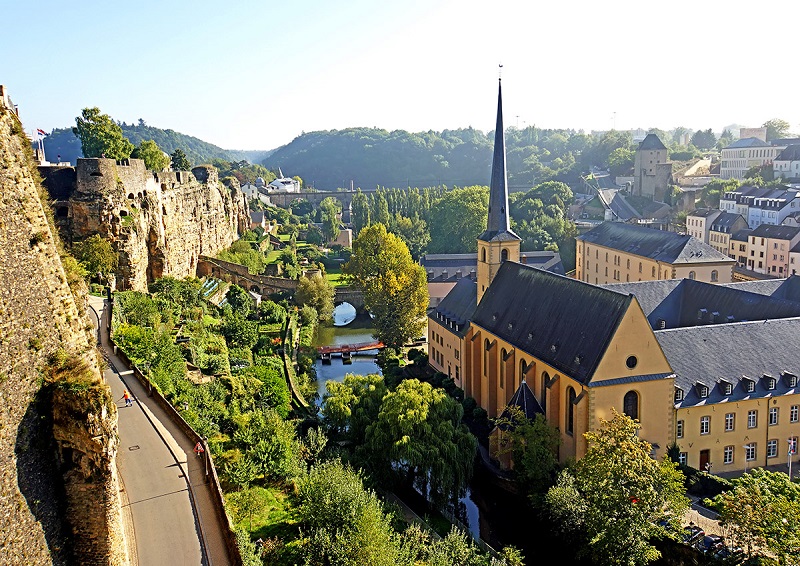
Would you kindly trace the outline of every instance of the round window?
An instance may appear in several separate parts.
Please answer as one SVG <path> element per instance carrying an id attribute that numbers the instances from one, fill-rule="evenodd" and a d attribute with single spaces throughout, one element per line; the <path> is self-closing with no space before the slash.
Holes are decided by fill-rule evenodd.
<path id="1" fill-rule="evenodd" d="M 632 356 L 627 357 L 626 364 L 629 369 L 633 369 L 637 366 L 638 360 L 636 356 L 630 355 Z"/>

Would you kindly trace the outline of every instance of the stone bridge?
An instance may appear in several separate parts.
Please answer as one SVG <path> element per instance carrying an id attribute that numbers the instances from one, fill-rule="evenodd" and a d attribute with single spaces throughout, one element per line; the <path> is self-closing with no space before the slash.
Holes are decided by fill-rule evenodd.
<path id="1" fill-rule="evenodd" d="M 298 284 L 296 280 L 264 275 L 258 275 L 250 274 L 246 266 L 201 255 L 198 262 L 197 277 L 213 277 L 239 286 L 247 290 L 263 295 L 281 292 L 295 293 Z M 363 309 L 364 302 L 362 293 L 353 287 L 336 287 L 335 304 L 348 302 L 358 309 Z"/>

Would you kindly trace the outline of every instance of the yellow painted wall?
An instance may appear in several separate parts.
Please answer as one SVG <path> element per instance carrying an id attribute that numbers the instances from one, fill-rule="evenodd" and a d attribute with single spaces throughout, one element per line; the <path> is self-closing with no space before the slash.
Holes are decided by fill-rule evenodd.
<path id="1" fill-rule="evenodd" d="M 457 386 L 463 388 L 463 365 L 464 341 L 444 326 L 442 322 L 434 318 L 428 317 L 428 345 L 429 363 L 435 369 L 453 378 Z M 441 352 L 441 362 L 436 354 Z"/>

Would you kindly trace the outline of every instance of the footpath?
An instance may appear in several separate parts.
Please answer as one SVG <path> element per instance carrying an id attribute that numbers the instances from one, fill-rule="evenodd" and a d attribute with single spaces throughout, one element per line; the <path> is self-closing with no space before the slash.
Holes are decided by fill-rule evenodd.
<path id="1" fill-rule="evenodd" d="M 110 319 L 103 298 L 90 297 L 90 304 L 100 322 L 100 344 L 110 368 L 103 373 L 118 407 L 120 445 L 117 462 L 125 499 L 123 513 L 129 520 L 126 527 L 132 564 L 164 566 L 195 565 L 221 566 L 233 563 L 225 538 L 229 520 L 218 513 L 206 475 L 206 459 L 195 457 L 193 443 L 158 404 L 154 402 L 126 364 L 115 353 L 109 339 Z M 125 406 L 122 394 L 126 388 L 133 400 L 131 407 Z"/>

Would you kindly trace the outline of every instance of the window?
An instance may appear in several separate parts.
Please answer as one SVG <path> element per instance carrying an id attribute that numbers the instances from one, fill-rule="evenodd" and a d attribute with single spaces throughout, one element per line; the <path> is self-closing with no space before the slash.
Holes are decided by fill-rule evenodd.
<path id="1" fill-rule="evenodd" d="M 486 263 L 486 250 L 484 247 L 482 250 L 482 262 Z"/>
<path id="2" fill-rule="evenodd" d="M 735 413 L 727 413 L 725 416 L 725 430 L 726 432 L 731 431 L 733 431 L 735 426 Z"/>
<path id="3" fill-rule="evenodd" d="M 718 271 L 716 270 L 712 270 L 711 275 L 711 282 L 717 282 L 718 280 Z"/>
<path id="4" fill-rule="evenodd" d="M 747 392 L 752 392 L 754 391 L 755 385 L 754 381 L 747 379 L 749 380 L 745 380 L 745 388 Z"/>
<path id="5" fill-rule="evenodd" d="M 778 407 L 772 407 L 769 409 L 768 422 L 769 426 L 774 426 L 778 424 L 779 411 Z"/>
<path id="6" fill-rule="evenodd" d="M 628 416 L 637 421 L 639 417 L 639 397 L 637 392 L 633 391 L 629 391 L 624 397 L 623 404 L 623 412 Z"/>
<path id="7" fill-rule="evenodd" d="M 756 443 L 750 443 L 745 446 L 745 456 L 747 461 L 754 461 L 756 458 Z"/>
<path id="8" fill-rule="evenodd" d="M 679 464 L 686 466 L 688 461 L 687 454 L 686 452 L 680 452 L 679 457 Z"/>
<path id="9" fill-rule="evenodd" d="M 757 410 L 752 410 L 748 411 L 748 428 L 756 428 L 757 426 Z"/>
<path id="10" fill-rule="evenodd" d="M 508 250 L 506 249 L 502 249 L 501 254 L 501 262 L 504 262 L 508 260 Z"/>
<path id="11" fill-rule="evenodd" d="M 688 277 L 689 279 L 694 280 L 696 277 L 695 271 L 690 271 Z"/>
<path id="12" fill-rule="evenodd" d="M 683 438 L 684 432 L 684 421 L 682 420 L 678 420 L 676 424 L 676 437 L 679 438 Z"/>
<path id="13" fill-rule="evenodd" d="M 626 365 L 629 369 L 633 369 L 637 366 L 638 360 L 636 356 L 631 355 L 627 357 L 626 361 Z"/>
<path id="14" fill-rule="evenodd" d="M 675 390 L 674 399 L 676 403 L 682 401 L 684 398 L 684 392 L 683 390 L 679 388 L 675 388 Z"/>
<path id="15" fill-rule="evenodd" d="M 778 453 L 778 443 L 777 439 L 770 439 L 767 443 L 767 458 L 773 458 L 777 457 Z"/>
<path id="16" fill-rule="evenodd" d="M 566 423 L 566 432 L 571 435 L 573 434 L 574 430 L 574 402 L 576 398 L 575 390 L 570 386 L 567 391 Z"/>
<path id="17" fill-rule="evenodd" d="M 499 378 L 499 387 L 504 390 L 505 384 L 505 361 L 507 353 L 504 347 L 501 351 L 500 363 Z"/>
<path id="18" fill-rule="evenodd" d="M 652 275 L 650 276 L 655 277 L 656 277 L 656 268 L 654 265 L 652 268 Z"/>
<path id="19" fill-rule="evenodd" d="M 630 269 L 630 259 L 627 259 L 627 269 Z"/>
<path id="20" fill-rule="evenodd" d="M 483 369 L 484 377 L 488 375 L 489 354 L 490 344 L 488 337 L 485 341 L 483 365 Z"/>
<path id="21" fill-rule="evenodd" d="M 796 437 L 792 437 L 788 439 L 789 441 L 789 453 L 793 455 L 797 454 L 798 442 L 798 438 Z"/>
<path id="22" fill-rule="evenodd" d="M 724 446 L 724 453 L 723 464 L 732 464 L 734 457 L 734 446 Z"/>
<path id="23" fill-rule="evenodd" d="M 639 266 L 639 273 L 642 273 L 642 264 L 640 261 Z"/>
<path id="24" fill-rule="evenodd" d="M 703 416 L 700 420 L 700 435 L 706 435 L 710 433 L 710 416 Z"/>
<path id="25" fill-rule="evenodd" d="M 799 421 L 800 413 L 800 405 L 793 405 L 790 409 L 790 422 L 794 423 Z"/>

